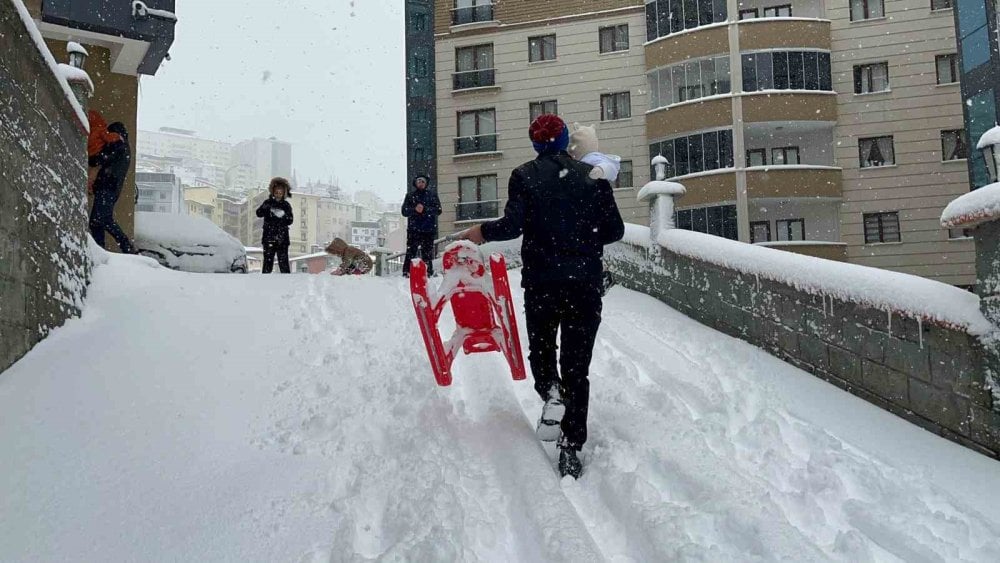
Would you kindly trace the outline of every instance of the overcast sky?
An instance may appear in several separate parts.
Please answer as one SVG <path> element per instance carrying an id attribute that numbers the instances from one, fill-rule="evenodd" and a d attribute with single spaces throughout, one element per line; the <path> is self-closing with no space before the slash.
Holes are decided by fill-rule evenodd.
<path id="1" fill-rule="evenodd" d="M 336 176 L 345 190 L 371 189 L 391 201 L 401 201 L 406 188 L 403 2 L 395 0 L 176 0 L 178 20 L 171 56 L 154 77 L 143 77 L 140 87 L 139 128 L 155 130 L 163 125 L 195 130 L 199 136 L 232 142 L 254 137 L 275 137 L 293 143 L 293 166 L 300 182 Z"/>

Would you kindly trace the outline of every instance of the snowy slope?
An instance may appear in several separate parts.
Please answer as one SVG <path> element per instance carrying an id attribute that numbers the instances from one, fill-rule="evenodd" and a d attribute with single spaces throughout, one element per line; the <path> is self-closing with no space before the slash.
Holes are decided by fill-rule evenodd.
<path id="1" fill-rule="evenodd" d="M 459 358 L 453 388 L 434 386 L 402 280 L 316 276 L 196 276 L 155 267 L 142 259 L 115 256 L 97 270 L 84 318 L 70 322 L 0 377 L 0 560 L 539 561 L 763 560 L 1000 561 L 1000 464 L 933 436 L 742 343 L 709 330 L 644 296 L 616 288 L 608 298 L 594 365 L 591 441 L 585 450 L 586 472 L 580 482 L 556 479 L 552 454 L 534 440 L 531 422 L 541 408 L 528 383 L 513 383 L 499 355 Z"/>

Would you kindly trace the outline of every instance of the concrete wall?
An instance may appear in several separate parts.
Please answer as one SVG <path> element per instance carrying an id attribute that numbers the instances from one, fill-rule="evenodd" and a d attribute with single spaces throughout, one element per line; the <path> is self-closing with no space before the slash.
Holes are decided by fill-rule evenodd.
<path id="1" fill-rule="evenodd" d="M 992 457 L 1000 458 L 1000 418 L 986 378 L 984 350 L 975 338 L 963 332 L 918 321 L 857 303 L 845 302 L 828 296 L 805 293 L 783 283 L 747 275 L 658 248 L 650 255 L 646 248 L 620 243 L 610 249 L 606 261 L 624 286 L 649 294 L 699 322 L 760 347 L 779 358 L 926 429 Z"/>
<path id="2" fill-rule="evenodd" d="M 80 312 L 90 270 L 86 236 L 85 185 L 86 134 L 61 87 L 31 40 L 11 2 L 0 2 L 0 33 L 4 46 L 0 54 L 0 211 L 0 371 L 4 370 L 26 353 L 52 329 Z"/>

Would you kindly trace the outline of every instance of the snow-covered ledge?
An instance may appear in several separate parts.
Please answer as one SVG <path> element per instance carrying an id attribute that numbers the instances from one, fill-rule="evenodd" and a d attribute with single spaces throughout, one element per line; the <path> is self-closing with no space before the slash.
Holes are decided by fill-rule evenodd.
<path id="1" fill-rule="evenodd" d="M 675 228 L 674 220 L 675 198 L 682 196 L 686 193 L 686 188 L 680 183 L 666 181 L 666 166 L 669 162 L 661 154 L 651 159 L 655 170 L 656 179 L 646 184 L 639 192 L 637 196 L 639 202 L 647 203 L 650 208 L 650 234 L 651 242 L 655 245 L 660 232 Z"/>

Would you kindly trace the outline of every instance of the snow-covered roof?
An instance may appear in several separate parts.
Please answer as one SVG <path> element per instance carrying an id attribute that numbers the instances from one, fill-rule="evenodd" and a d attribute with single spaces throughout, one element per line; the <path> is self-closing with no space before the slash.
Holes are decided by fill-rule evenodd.
<path id="1" fill-rule="evenodd" d="M 655 180 L 646 184 L 639 192 L 637 196 L 638 201 L 646 201 L 658 195 L 685 195 L 686 189 L 681 183 L 665 181 Z"/>
<path id="2" fill-rule="evenodd" d="M 76 114 L 83 129 L 88 133 L 90 129 L 87 116 L 62 73 L 58 69 L 57 63 L 22 0 L 11 0 L 36 48 L 45 60 L 62 89 L 65 97 Z"/>
<path id="3" fill-rule="evenodd" d="M 832 261 L 734 241 L 710 235 L 679 229 L 671 229 L 660 233 L 657 242 L 672 252 L 752 275 L 787 284 L 807 293 L 832 296 L 844 301 L 864 304 L 891 313 L 936 323 L 962 330 L 974 335 L 984 335 L 992 330 L 992 324 L 981 314 L 978 296 L 961 289 L 921 277 L 853 264 Z"/>
<path id="4" fill-rule="evenodd" d="M 995 126 L 981 136 L 977 144 L 977 149 L 982 149 L 989 145 L 995 145 L 1000 144 L 1000 126 Z"/>
<path id="5" fill-rule="evenodd" d="M 971 227 L 984 222 L 1000 219 L 1000 183 L 994 183 L 972 191 L 952 201 L 944 210 L 941 217 L 941 223 L 944 228 Z"/>

